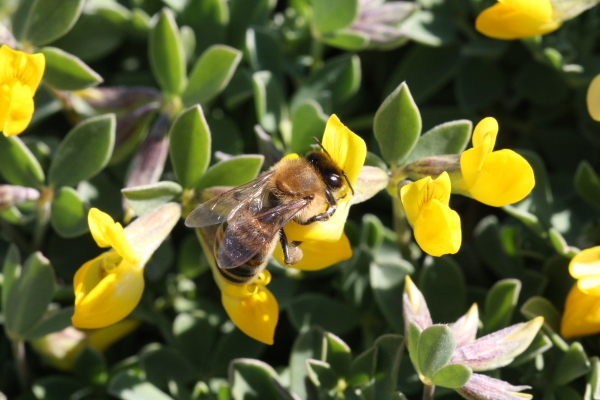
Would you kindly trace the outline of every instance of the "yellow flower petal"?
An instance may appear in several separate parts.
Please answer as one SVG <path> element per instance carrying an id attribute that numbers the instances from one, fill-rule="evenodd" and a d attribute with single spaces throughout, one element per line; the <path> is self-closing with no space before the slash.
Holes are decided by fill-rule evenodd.
<path id="1" fill-rule="evenodd" d="M 588 110 L 592 118 L 597 121 L 600 121 L 600 75 L 597 75 L 592 81 L 588 89 L 587 94 L 587 104 Z"/>
<path id="2" fill-rule="evenodd" d="M 352 257 L 352 248 L 347 236 L 343 234 L 338 241 L 334 242 L 310 241 L 303 242 L 299 247 L 303 252 L 303 257 L 300 262 L 291 266 L 293 268 L 306 271 L 314 271 L 323 269 Z M 280 264 L 285 265 L 280 242 L 275 249 L 274 256 Z"/>
<path id="3" fill-rule="evenodd" d="M 584 277 L 592 275 L 600 276 L 600 245 L 592 248 L 583 250 L 574 257 L 571 261 L 569 267 L 570 274 L 576 279 L 584 278 Z"/>
<path id="4" fill-rule="evenodd" d="M 442 204 L 447 206 L 449 202 L 451 190 L 451 184 L 449 176 L 447 172 L 443 172 L 437 179 L 433 180 L 429 177 L 424 178 L 420 180 L 402 187 L 400 195 L 403 203 L 408 220 L 414 226 L 425 203 L 433 199 L 437 200 Z"/>
<path id="5" fill-rule="evenodd" d="M 88 222 L 90 229 L 92 235 L 99 247 L 113 247 L 117 252 L 120 255 L 126 259 L 131 263 L 136 263 L 137 258 L 134 251 L 126 237 L 124 230 L 120 223 L 116 222 L 107 214 L 96 208 L 92 208 L 89 212 L 88 217 Z"/>
<path id="6" fill-rule="evenodd" d="M 144 288 L 143 270 L 139 265 L 130 263 L 123 259 L 118 265 L 108 269 L 106 267 L 113 252 L 109 251 L 83 265 L 75 275 L 74 284 L 76 297 L 75 304 L 75 312 L 72 318 L 73 325 L 80 328 L 90 329 L 101 328 L 116 323 L 130 314 L 140 301 Z"/>
<path id="7" fill-rule="evenodd" d="M 365 142 L 362 138 L 355 134 L 341 122 L 337 116 L 333 114 L 328 121 L 325 130 L 322 141 L 323 145 L 333 159 L 346 174 L 353 186 L 357 180 L 365 160 L 367 151 Z"/>
<path id="8" fill-rule="evenodd" d="M 477 17 L 476 24 L 476 29 L 485 35 L 493 38 L 509 40 L 547 34 L 557 29 L 561 26 L 561 22 L 556 21 L 551 19 L 552 15 L 552 6 L 548 0 L 506 0 L 496 4 L 485 10 Z"/>
<path id="9" fill-rule="evenodd" d="M 561 324 L 561 334 L 564 338 L 569 339 L 577 336 L 590 335 L 600 332 L 600 297 L 586 294 L 579 289 L 577 285 L 574 285 L 567 298 Z"/>
<path id="10" fill-rule="evenodd" d="M 34 110 L 34 105 L 32 93 L 30 87 L 22 85 L 19 81 L 0 86 L 0 126 L 5 136 L 17 135 L 23 132 L 27 127 L 31 121 Z"/>
<path id="11" fill-rule="evenodd" d="M 141 321 L 133 318 L 128 318 L 109 326 L 92 331 L 88 333 L 87 344 L 98 351 L 103 352 L 112 345 L 135 330 L 141 325 Z"/>
<path id="12" fill-rule="evenodd" d="M 277 301 L 273 295 L 267 288 L 260 286 L 255 294 L 248 297 L 242 298 L 227 295 L 225 291 L 222 292 L 222 303 L 229 316 L 236 326 L 246 334 L 251 337 L 257 340 L 270 345 L 273 344 L 275 328 L 278 322 L 279 308 Z"/>
<path id="13" fill-rule="evenodd" d="M 475 199 L 490 206 L 499 207 L 517 202 L 525 198 L 531 191 L 535 185 L 535 179 L 532 167 L 523 157 L 511 150 L 506 149 L 494 152 L 486 156 L 481 169 L 475 171 L 480 155 L 478 147 L 464 152 L 461 157 L 461 169 L 470 194 Z"/>
<path id="14" fill-rule="evenodd" d="M 29 87 L 32 95 L 34 95 L 41 81 L 45 67 L 45 56 L 42 54 L 29 54 L 14 50 L 4 44 L 0 49 L 0 85 L 4 85 L 14 80 L 18 81 L 23 85 Z"/>
<path id="15" fill-rule="evenodd" d="M 461 236 L 460 217 L 456 212 L 436 199 L 432 199 L 424 204 L 418 217 L 414 225 L 414 230 L 415 238 L 420 247 L 427 253 L 434 256 L 440 256 L 446 254 L 455 254 L 460 249 L 461 241 Z"/>
<path id="16" fill-rule="evenodd" d="M 490 147 L 488 153 L 492 151 L 495 145 L 497 134 L 499 130 L 499 127 L 496 119 L 492 117 L 486 117 L 478 123 L 474 130 L 472 141 L 474 147 L 482 146 L 484 143 L 484 139 L 487 135 L 490 141 L 486 145 Z"/>
<path id="17" fill-rule="evenodd" d="M 337 208 L 334 214 L 328 221 L 316 222 L 306 225 L 301 225 L 293 221 L 289 222 L 285 227 L 285 231 L 290 241 L 315 241 L 334 242 L 339 241 L 343 234 L 343 230 L 348 216 L 350 205 L 349 200 L 346 198 L 338 202 Z"/>

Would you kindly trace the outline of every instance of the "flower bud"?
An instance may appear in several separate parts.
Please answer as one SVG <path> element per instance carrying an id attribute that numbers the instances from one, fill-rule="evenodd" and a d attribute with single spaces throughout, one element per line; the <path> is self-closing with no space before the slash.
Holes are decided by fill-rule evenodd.
<path id="1" fill-rule="evenodd" d="M 40 192 L 36 189 L 13 185 L 4 184 L 0 186 L 0 212 L 5 210 L 11 207 L 22 203 L 26 201 L 32 201 L 37 200 L 40 196 Z"/>
<path id="2" fill-rule="evenodd" d="M 460 318 L 452 325 L 452 329 L 455 335 L 456 347 L 459 348 L 462 346 L 475 340 L 478 327 L 479 318 L 478 315 L 478 307 L 475 302 L 466 314 Z"/>
<path id="3" fill-rule="evenodd" d="M 456 350 L 450 362 L 464 365 L 473 369 L 473 371 L 485 371 L 498 368 L 509 364 L 530 345 L 539 330 L 543 324 L 543 317 L 538 317 L 528 322 L 516 324 L 478 339 L 457 349 Z"/>
<path id="4" fill-rule="evenodd" d="M 529 386 L 514 386 L 508 383 L 485 375 L 477 374 L 473 374 L 471 378 L 466 385 L 455 390 L 463 397 L 470 400 L 520 400 L 534 397 L 532 395 L 521 393 L 517 393 L 523 390 L 532 388 Z"/>
<path id="5" fill-rule="evenodd" d="M 375 196 L 377 193 L 386 188 L 389 182 L 389 176 L 387 172 L 377 167 L 369 166 L 363 166 L 358 177 L 357 181 L 354 185 L 355 194 L 349 203 L 354 204 L 363 202 Z"/>
<path id="6" fill-rule="evenodd" d="M 146 103 L 162 99 L 162 95 L 158 90 L 148 87 L 138 86 L 140 87 L 112 87 L 90 88 L 76 92 L 81 97 L 89 104 L 95 108 L 114 110 L 119 109 L 130 109 Z"/>

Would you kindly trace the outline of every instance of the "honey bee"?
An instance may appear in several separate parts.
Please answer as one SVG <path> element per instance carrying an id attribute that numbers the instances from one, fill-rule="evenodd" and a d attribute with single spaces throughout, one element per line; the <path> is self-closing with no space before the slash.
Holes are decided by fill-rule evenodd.
<path id="1" fill-rule="evenodd" d="M 305 158 L 282 160 L 254 180 L 230 190 L 200 205 L 190 213 L 185 222 L 187 227 L 204 227 L 216 224 L 221 224 L 215 241 L 214 252 L 220 274 L 230 283 L 240 285 L 252 283 L 265 268 L 273 252 L 278 241 L 282 244 L 285 265 L 293 265 L 302 259 L 302 251 L 298 247 L 302 242 L 289 242 L 283 228 L 291 220 L 303 225 L 308 225 L 318 221 L 327 221 L 335 213 L 337 204 L 346 194 L 336 198 L 336 193 L 341 193 L 348 186 L 354 195 L 354 190 L 346 174 L 331 157 L 318 139 L 313 138 L 324 151 L 310 151 Z"/>

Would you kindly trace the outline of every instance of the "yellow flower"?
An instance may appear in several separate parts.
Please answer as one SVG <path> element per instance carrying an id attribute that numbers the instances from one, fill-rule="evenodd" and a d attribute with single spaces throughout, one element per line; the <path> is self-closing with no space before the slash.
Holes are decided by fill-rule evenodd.
<path id="1" fill-rule="evenodd" d="M 245 285 L 234 285 L 225 280 L 218 271 L 213 268 L 213 276 L 221 291 L 222 297 L 222 303 L 229 316 L 236 326 L 246 334 L 254 339 L 270 345 L 274 343 L 274 332 L 278 321 L 279 311 L 279 306 L 275 296 L 265 287 L 271 282 L 271 275 L 268 270 L 264 270 L 253 283 Z"/>
<path id="2" fill-rule="evenodd" d="M 553 8 L 550 0 L 498 0 L 498 3 L 485 10 L 477 17 L 476 24 L 476 29 L 485 35 L 493 38 L 509 40 L 547 34 L 559 28 L 562 23 L 553 14 Z"/>
<path id="3" fill-rule="evenodd" d="M 528 195 L 536 184 L 533 169 L 525 159 L 514 151 L 506 149 L 493 151 L 498 131 L 498 123 L 494 118 L 488 117 L 478 123 L 473 134 L 473 148 L 462 153 L 460 160 L 462 178 L 453 180 L 452 186 L 453 191 L 473 198 L 485 204 L 496 207 L 500 207 L 520 201 Z"/>
<path id="4" fill-rule="evenodd" d="M 451 187 L 450 179 L 447 172 L 443 172 L 438 178 L 434 180 L 428 177 L 402 187 L 400 195 L 408 220 L 413 227 L 415 238 L 420 247 L 430 255 L 437 256 L 456 253 L 459 249 L 461 244 L 461 235 L 460 218 L 458 214 L 448 206 L 450 197 Z"/>
<path id="5" fill-rule="evenodd" d="M 32 55 L 13 50 L 4 44 L 0 49 L 0 126 L 5 136 L 17 135 L 24 131 L 30 122 L 34 111 L 34 105 L 33 98 L 42 78 L 45 67 L 45 58 L 43 54 L 36 54 Z"/>
<path id="6" fill-rule="evenodd" d="M 572 288 L 567 298 L 561 325 L 561 334 L 566 338 L 571 338 L 577 336 L 594 334 L 600 332 L 600 246 L 588 249 L 582 251 L 571 260 L 569 267 L 570 274 L 577 279 L 577 283 Z"/>
<path id="7" fill-rule="evenodd" d="M 75 312 L 72 318 L 73 325 L 79 328 L 92 329 L 105 327 L 121 320 L 131 313 L 140 301 L 144 288 L 143 268 L 153 253 L 171 231 L 181 214 L 181 207 L 174 203 L 168 203 L 137 219 L 125 229 L 108 215 L 95 208 L 91 209 L 88 215 L 88 221 L 93 238 L 100 247 L 112 247 L 112 249 L 84 264 L 74 276 L 75 302 Z"/>
<path id="8" fill-rule="evenodd" d="M 600 75 L 597 75 L 592 81 L 588 89 L 587 94 L 587 104 L 588 110 L 592 118 L 597 121 L 600 121 Z"/>
<path id="9" fill-rule="evenodd" d="M 107 327 L 94 330 L 89 330 L 83 331 L 71 326 L 61 331 L 55 332 L 32 341 L 32 346 L 45 362 L 60 370 L 67 371 L 71 370 L 73 363 L 86 345 L 91 347 L 99 352 L 103 352 L 113 344 L 133 331 L 141 324 L 141 321 L 134 319 L 126 319 Z"/>
<path id="10" fill-rule="evenodd" d="M 355 134 L 342 123 L 336 115 L 332 115 L 327 123 L 322 141 L 323 146 L 341 169 L 345 172 L 354 187 L 357 181 L 366 157 L 366 144 L 362 138 Z M 289 241 L 314 241 L 337 242 L 341 240 L 345 224 L 353 197 L 350 188 L 346 187 L 343 193 L 339 193 L 338 197 L 346 195 L 338 203 L 335 214 L 327 221 L 317 222 L 307 225 L 301 225 L 292 221 L 286 225 L 284 229 Z"/>

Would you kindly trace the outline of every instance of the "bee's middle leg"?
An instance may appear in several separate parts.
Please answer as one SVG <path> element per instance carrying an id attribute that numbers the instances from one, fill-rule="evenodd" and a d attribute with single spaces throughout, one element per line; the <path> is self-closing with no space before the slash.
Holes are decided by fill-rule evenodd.
<path id="1" fill-rule="evenodd" d="M 326 211 L 322 213 L 316 215 L 302 222 L 298 222 L 299 224 L 304 225 L 308 225 L 315 222 L 321 222 L 329 220 L 334 214 L 336 210 L 337 203 L 339 199 L 336 199 L 333 195 L 330 190 L 326 190 L 326 196 L 328 203 L 328 207 Z M 343 195 L 340 199 L 344 197 Z"/>
<path id="2" fill-rule="evenodd" d="M 282 227 L 280 230 L 280 241 L 282 248 L 284 257 L 284 261 L 286 265 L 293 265 L 299 262 L 303 258 L 303 254 L 302 250 L 298 247 L 302 242 L 295 242 L 295 241 L 290 244 L 284 231 Z"/>

